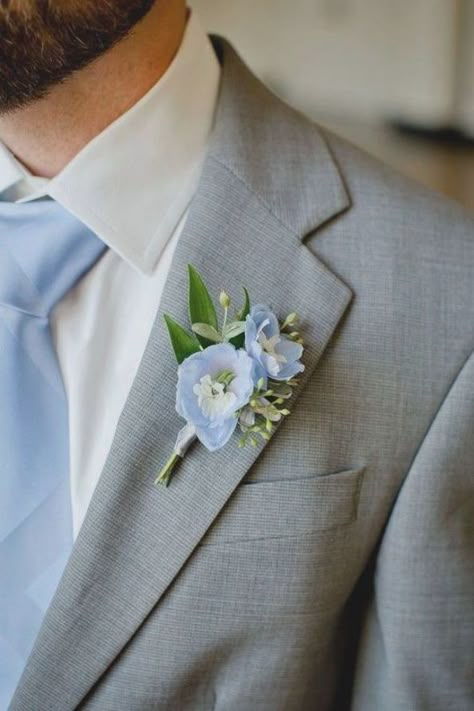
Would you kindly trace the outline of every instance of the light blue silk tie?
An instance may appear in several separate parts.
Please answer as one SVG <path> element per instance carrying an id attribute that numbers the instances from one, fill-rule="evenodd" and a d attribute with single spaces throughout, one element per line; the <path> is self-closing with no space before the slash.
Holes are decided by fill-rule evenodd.
<path id="1" fill-rule="evenodd" d="M 49 319 L 52 309 L 101 256 L 106 247 L 92 232 L 57 203 L 48 198 L 23 204 L 0 203 L 0 711 L 7 708 L 72 548 L 73 541 L 68 462 L 69 457 L 67 403 L 57 358 L 52 342 Z"/>

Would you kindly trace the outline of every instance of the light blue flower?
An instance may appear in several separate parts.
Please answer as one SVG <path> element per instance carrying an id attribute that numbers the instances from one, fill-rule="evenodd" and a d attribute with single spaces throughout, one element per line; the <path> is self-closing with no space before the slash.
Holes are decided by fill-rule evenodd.
<path id="1" fill-rule="evenodd" d="M 304 366 L 300 361 L 303 351 L 302 345 L 295 342 L 280 332 L 278 320 L 269 306 L 259 304 L 252 307 L 246 320 L 245 339 L 245 347 L 248 353 L 257 362 L 259 377 L 263 377 L 266 385 L 267 377 L 276 380 L 288 380 L 304 370 Z"/>
<path id="2" fill-rule="evenodd" d="M 197 436 L 207 449 L 213 451 L 225 445 L 231 436 L 238 422 L 235 413 L 248 403 L 253 392 L 256 380 L 255 365 L 251 357 L 242 349 L 237 349 L 229 344 L 213 345 L 186 358 L 178 368 L 178 377 L 176 407 L 178 414 L 195 427 Z"/>

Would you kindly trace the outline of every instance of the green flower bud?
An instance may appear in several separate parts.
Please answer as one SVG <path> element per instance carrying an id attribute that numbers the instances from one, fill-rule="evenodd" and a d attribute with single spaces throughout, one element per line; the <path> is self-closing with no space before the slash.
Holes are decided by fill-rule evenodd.
<path id="1" fill-rule="evenodd" d="M 297 313 L 293 312 L 286 317 L 281 327 L 283 329 L 290 327 L 295 327 L 299 322 L 299 317 Z"/>
<path id="2" fill-rule="evenodd" d="M 223 309 L 227 309 L 230 307 L 231 301 L 230 297 L 229 296 L 225 291 L 221 291 L 220 293 L 219 300 L 220 304 Z"/>

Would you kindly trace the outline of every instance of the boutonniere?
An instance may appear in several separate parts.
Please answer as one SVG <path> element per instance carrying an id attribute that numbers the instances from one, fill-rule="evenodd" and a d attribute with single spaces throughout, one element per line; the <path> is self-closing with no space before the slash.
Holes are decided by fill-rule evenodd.
<path id="1" fill-rule="evenodd" d="M 251 305 L 249 292 L 244 287 L 244 304 L 230 319 L 231 299 L 225 291 L 220 292 L 219 303 L 223 313 L 220 326 L 214 303 L 202 278 L 193 266 L 189 264 L 189 311 L 191 330 L 184 328 L 168 315 L 164 316 L 178 365 L 177 374 L 176 411 L 187 422 L 178 434 L 174 450 L 154 482 L 167 486 L 175 466 L 185 455 L 193 441 L 197 439 L 211 452 L 226 445 L 236 429 L 240 430 L 239 446 L 256 446 L 259 438 L 268 440 L 276 423 L 289 414 L 284 402 L 291 397 L 293 387 L 298 383 L 295 377 L 305 369 L 301 361 L 303 350 L 302 339 L 297 329 L 298 317 L 292 312 L 281 322 L 269 306 L 263 304 Z"/>

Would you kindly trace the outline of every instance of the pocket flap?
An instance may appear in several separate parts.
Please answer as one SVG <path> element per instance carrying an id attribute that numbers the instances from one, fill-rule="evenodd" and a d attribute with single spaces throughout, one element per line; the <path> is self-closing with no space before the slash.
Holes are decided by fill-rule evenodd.
<path id="1" fill-rule="evenodd" d="M 204 545 L 234 541 L 308 534 L 317 531 L 347 525 L 356 518 L 360 486 L 365 466 L 321 475 L 271 481 L 249 482 L 238 487 L 200 543 Z"/>

